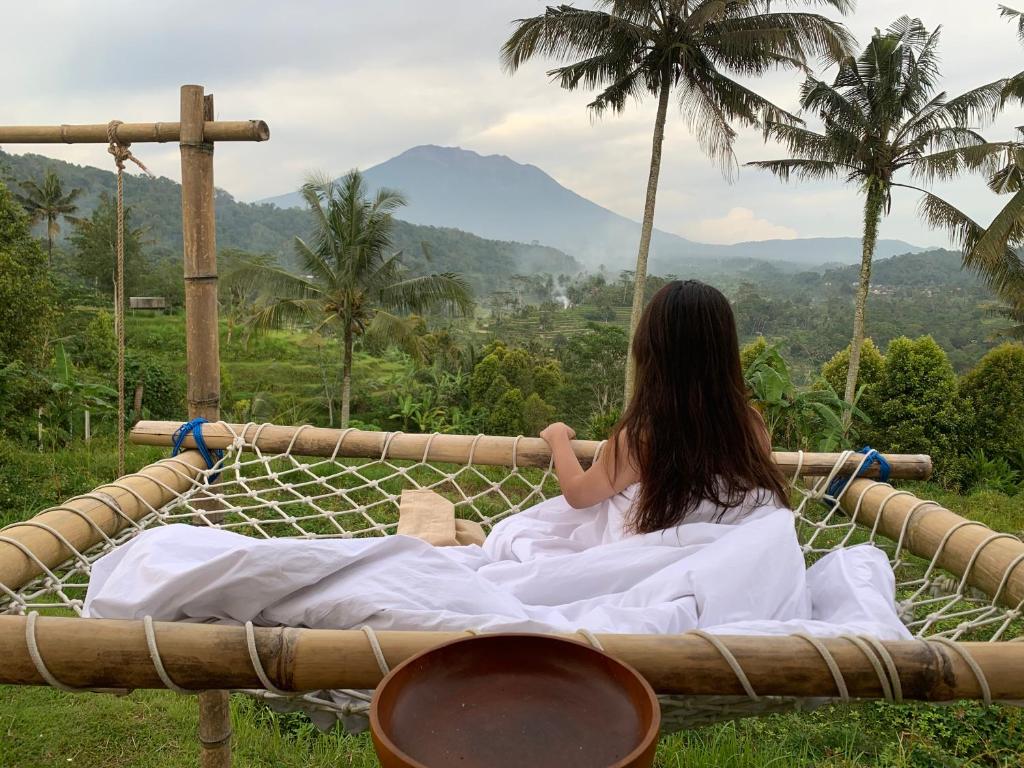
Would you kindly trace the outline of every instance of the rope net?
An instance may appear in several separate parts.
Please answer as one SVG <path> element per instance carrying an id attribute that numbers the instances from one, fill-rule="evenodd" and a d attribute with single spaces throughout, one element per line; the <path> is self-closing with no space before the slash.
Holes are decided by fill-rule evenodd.
<path id="1" fill-rule="evenodd" d="M 553 470 L 517 467 L 485 465 L 474 462 L 472 449 L 466 464 L 447 464 L 428 461 L 431 437 L 419 461 L 390 459 L 387 450 L 396 433 L 387 436 L 380 456 L 374 459 L 345 458 L 344 445 L 348 431 L 341 431 L 331 456 L 304 457 L 288 451 L 268 453 L 257 447 L 262 426 L 246 425 L 245 430 L 233 431 L 233 443 L 219 456 L 207 454 L 211 467 L 199 471 L 176 469 L 187 487 L 160 508 L 146 504 L 142 517 L 127 517 L 110 495 L 96 492 L 82 496 L 104 504 L 127 525 L 120 533 L 110 536 L 93 523 L 102 541 L 86 551 L 77 551 L 52 527 L 27 521 L 61 538 L 73 556 L 57 568 L 48 567 L 0 529 L 0 542 L 14 543 L 37 564 L 42 574 L 15 592 L 0 584 L 0 614 L 80 615 L 92 563 L 115 547 L 154 526 L 182 523 L 210 526 L 254 537 L 343 538 L 390 535 L 397 530 L 400 496 L 404 489 L 431 489 L 454 502 L 457 517 L 479 522 L 487 531 L 498 521 L 560 493 Z M 852 480 L 840 473 L 853 453 L 846 451 L 826 477 L 804 477 L 798 465 L 790 484 L 795 523 L 808 565 L 828 552 L 869 541 L 886 552 L 896 575 L 899 614 L 914 636 L 939 642 L 1024 640 L 1020 605 L 1008 607 L 999 598 L 969 586 L 967 578 L 978 554 L 991 540 L 1015 537 L 994 532 L 982 541 L 964 574 L 951 574 L 938 566 L 949 534 L 929 561 L 906 550 L 903 534 L 894 542 L 879 534 L 877 526 L 865 527 L 841 509 L 838 501 Z M 661 697 L 666 730 L 729 718 L 812 707 L 834 699 L 789 699 L 748 697 Z M 272 706 L 305 709 L 320 725 L 368 710 L 367 693 L 354 691 L 343 704 L 322 692 L 286 696 L 269 690 L 246 692 L 268 699 Z M 870 452 L 861 456 L 857 474 L 877 458 Z M 915 510 L 938 505 L 931 501 L 917 500 Z M 1003 584 L 1019 563 L 1014 561 L 1003 576 Z M 894 489 L 891 496 L 910 496 Z"/>

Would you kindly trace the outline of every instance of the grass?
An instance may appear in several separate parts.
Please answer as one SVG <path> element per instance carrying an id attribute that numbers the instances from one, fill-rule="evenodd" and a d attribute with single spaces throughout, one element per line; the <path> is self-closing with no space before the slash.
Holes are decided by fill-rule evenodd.
<path id="1" fill-rule="evenodd" d="M 987 766 L 1018 767 L 1024 738 L 1024 719 L 1019 711 L 959 704 L 942 709 L 908 705 L 867 704 L 855 707 L 828 707 L 810 714 L 779 715 L 722 724 L 666 736 L 660 741 L 656 766 L 663 768 L 762 768 L 786 766 L 836 768 L 906 768 Z M 136 692 L 126 697 L 64 693 L 49 688 L 0 688 L 0 764 L 6 768 L 44 768 L 50 766 L 77 766 L 81 768 L 168 768 L 195 764 L 197 756 L 197 707 L 193 698 L 155 691 Z M 235 766 L 246 768 L 370 768 L 378 765 L 368 736 L 318 732 L 302 715 L 272 713 L 265 705 L 242 696 L 232 697 Z"/>

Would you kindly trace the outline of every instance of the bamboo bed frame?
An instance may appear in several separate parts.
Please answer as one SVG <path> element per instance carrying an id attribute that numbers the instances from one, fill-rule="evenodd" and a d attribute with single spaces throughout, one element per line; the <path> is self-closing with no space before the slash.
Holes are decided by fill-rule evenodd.
<path id="1" fill-rule="evenodd" d="M 138 688 L 164 688 L 199 693 L 201 765 L 224 768 L 232 762 L 228 689 L 283 692 L 374 687 L 387 669 L 415 653 L 459 636 L 452 633 L 262 628 L 135 621 L 89 620 L 87 633 L 78 617 L 38 616 L 4 600 L 32 584 L 60 583 L 58 569 L 88 571 L 86 553 L 127 539 L 197 488 L 210 496 L 196 503 L 201 524 L 221 515 L 211 469 L 189 439 L 185 451 L 0 531 L 0 684 L 51 685 L 70 690 L 117 691 Z M 676 636 L 593 635 L 583 630 L 578 640 L 593 643 L 636 667 L 660 693 L 684 698 L 696 710 L 724 699 L 741 699 L 751 704 L 747 714 L 772 710 L 777 699 L 878 699 L 941 702 L 959 699 L 1011 702 L 1024 701 L 1024 642 L 953 642 L 970 630 L 970 621 L 929 639 L 881 643 L 870 638 L 718 637 L 697 632 Z M 220 397 L 215 229 L 213 202 L 213 141 L 266 141 L 270 131 L 262 121 L 224 122 L 213 120 L 213 103 L 200 86 L 182 86 L 180 123 L 120 124 L 121 141 L 178 141 L 181 145 L 189 418 L 207 417 L 204 434 L 208 447 L 260 454 L 319 457 L 340 463 L 375 459 L 391 468 L 395 462 L 550 471 L 550 454 L 541 439 L 446 435 L 420 435 L 218 423 Z M 998 637 L 1011 625 L 1018 628 L 1024 597 L 1024 542 L 868 477 L 847 480 L 833 507 L 870 534 L 896 542 L 895 559 L 909 552 L 929 563 L 921 590 L 932 585 L 935 568 L 954 573 L 958 595 L 976 589 L 1001 610 Z M 778 453 L 775 460 L 790 474 L 822 482 L 842 476 L 877 473 L 855 454 Z M 0 127 L 0 143 L 108 142 L 107 126 Z M 926 479 L 932 466 L 927 456 L 888 456 L 893 478 Z M 176 422 L 139 422 L 131 440 L 144 445 L 170 445 Z M 598 443 L 575 442 L 576 454 L 587 464 L 601 448 Z"/>

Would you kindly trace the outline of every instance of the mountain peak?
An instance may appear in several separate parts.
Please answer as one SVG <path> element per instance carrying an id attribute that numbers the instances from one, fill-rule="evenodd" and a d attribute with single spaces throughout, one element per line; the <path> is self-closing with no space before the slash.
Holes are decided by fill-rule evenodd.
<path id="1" fill-rule="evenodd" d="M 468 148 L 427 144 L 413 147 L 363 172 L 369 189 L 385 187 L 402 191 L 409 203 L 396 216 L 413 224 L 455 228 L 494 240 L 542 243 L 560 249 L 593 268 L 600 263 L 611 269 L 631 268 L 641 233 L 639 223 L 605 208 L 564 187 L 537 166 L 519 163 L 503 154 L 483 155 Z M 859 242 L 854 240 L 770 242 L 735 246 L 704 245 L 655 229 L 651 255 L 652 263 L 663 265 L 688 257 L 709 258 L 745 256 L 819 264 L 830 262 L 850 263 L 859 260 Z M 910 251 L 910 246 L 879 241 L 879 256 Z M 293 194 L 267 200 L 283 208 L 303 205 L 298 195 Z"/>

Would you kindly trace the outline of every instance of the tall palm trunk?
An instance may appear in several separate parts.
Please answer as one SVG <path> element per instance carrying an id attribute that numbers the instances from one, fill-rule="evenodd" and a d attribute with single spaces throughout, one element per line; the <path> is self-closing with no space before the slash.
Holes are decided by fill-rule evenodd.
<path id="1" fill-rule="evenodd" d="M 865 308 L 870 285 L 872 262 L 877 240 L 878 228 L 884 204 L 884 195 L 880 190 L 872 189 L 868 192 L 865 207 L 865 219 L 862 249 L 862 260 L 855 303 L 854 323 L 845 393 L 846 402 L 852 404 L 856 396 L 861 350 L 864 340 Z M 848 412 L 845 420 L 849 423 L 851 416 Z"/>
<path id="2" fill-rule="evenodd" d="M 346 321 L 343 344 L 343 368 L 340 423 L 340 427 L 344 429 L 348 427 L 350 412 L 351 378 L 353 359 L 353 336 L 351 322 Z"/>
<path id="3" fill-rule="evenodd" d="M 633 394 L 635 368 L 632 356 L 633 337 L 641 316 L 644 305 L 648 258 L 652 235 L 664 135 L 668 106 L 671 90 L 671 69 L 667 66 L 663 71 L 654 131 L 651 157 L 640 243 L 637 257 L 630 323 L 623 405 L 627 406 Z"/>

